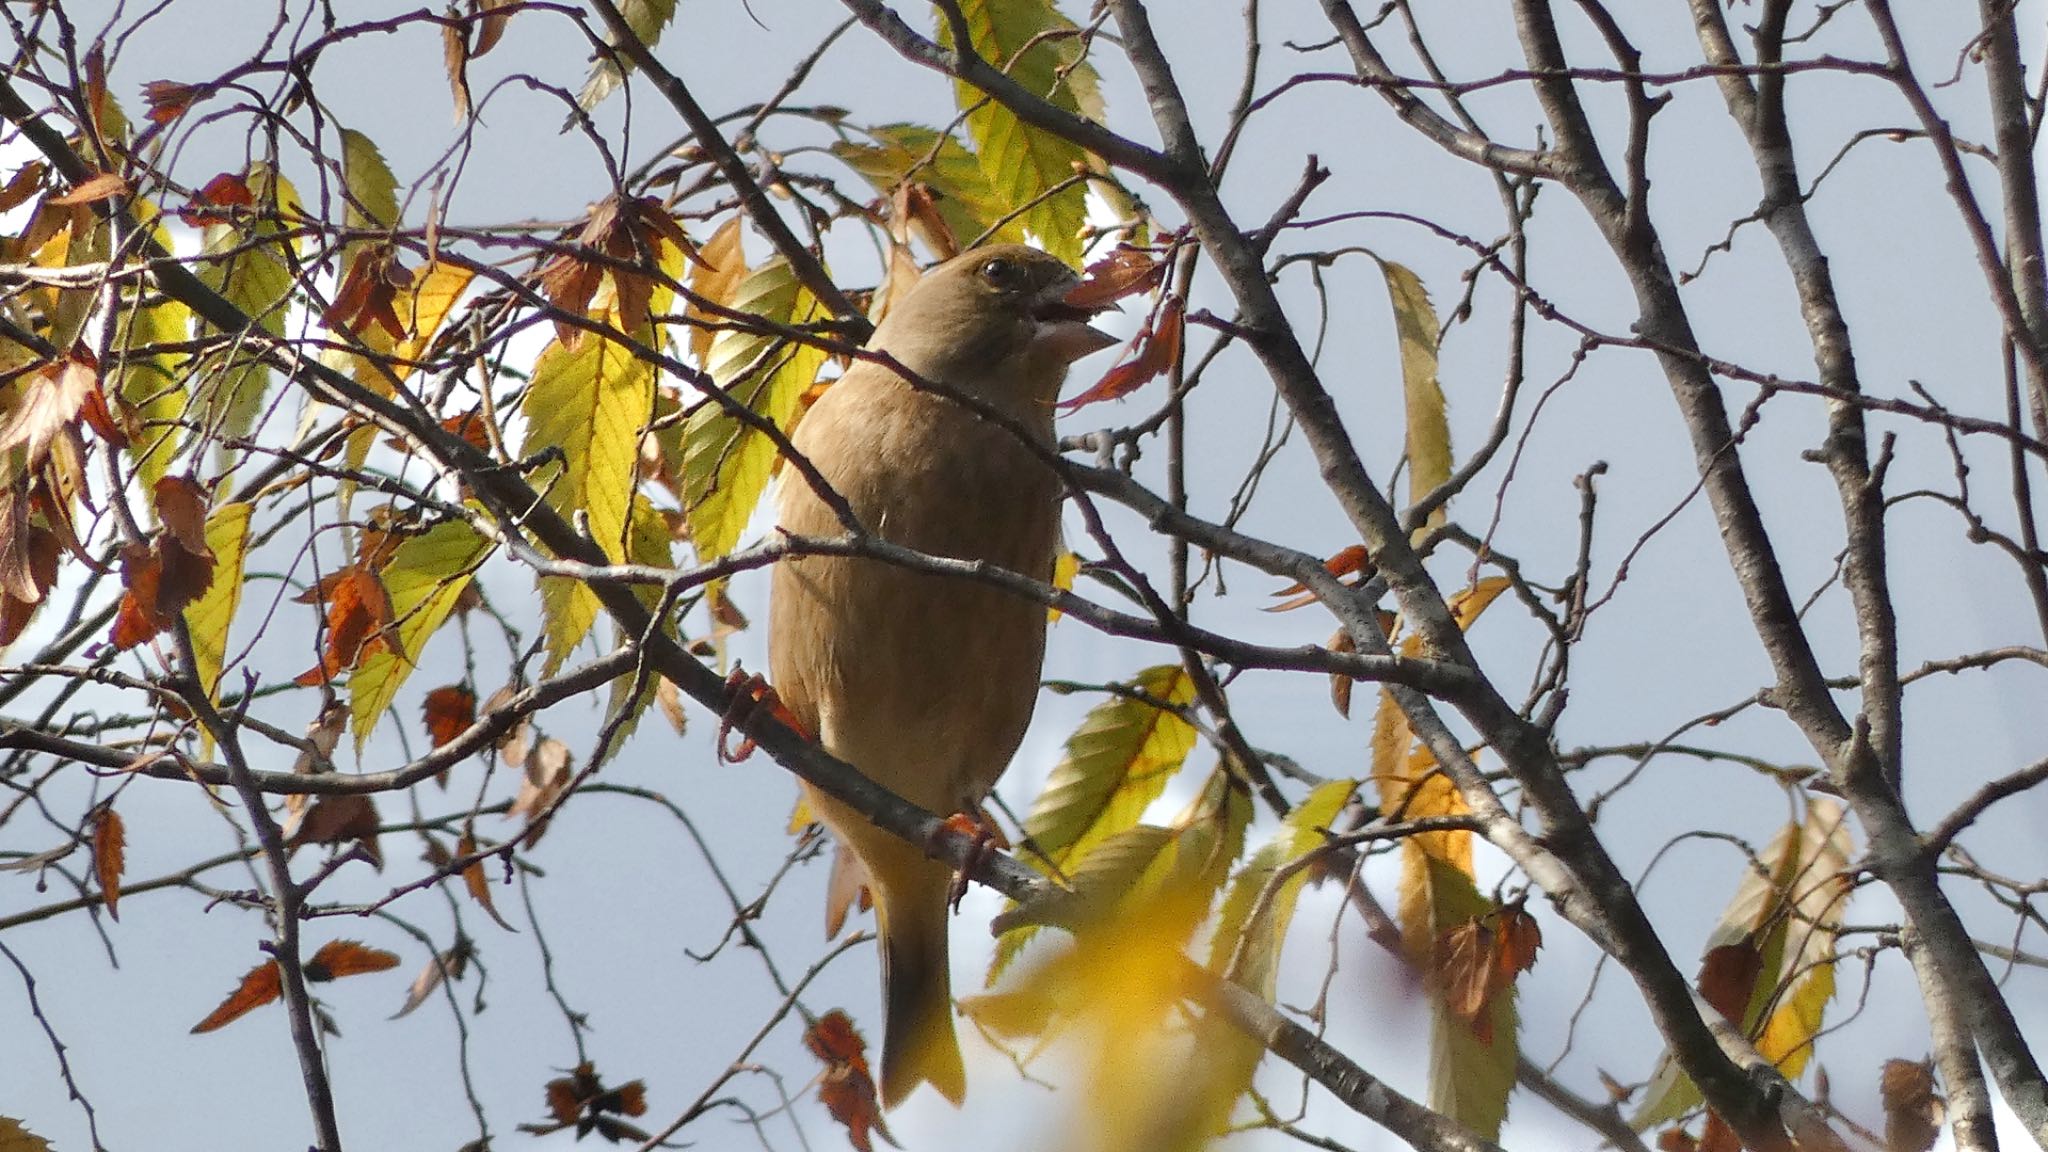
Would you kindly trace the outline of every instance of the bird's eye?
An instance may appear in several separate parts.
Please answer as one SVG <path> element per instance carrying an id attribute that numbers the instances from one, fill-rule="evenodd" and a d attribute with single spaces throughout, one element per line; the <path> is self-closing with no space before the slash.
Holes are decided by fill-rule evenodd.
<path id="1" fill-rule="evenodd" d="M 1012 261 L 1001 258 L 992 258 L 983 263 L 980 269 L 981 276 L 994 287 L 1006 289 L 1015 287 L 1021 279 L 1022 267 Z"/>

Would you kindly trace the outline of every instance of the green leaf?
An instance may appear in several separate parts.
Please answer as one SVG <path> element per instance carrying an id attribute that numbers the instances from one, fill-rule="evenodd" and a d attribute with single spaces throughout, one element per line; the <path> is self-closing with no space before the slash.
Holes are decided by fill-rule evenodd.
<path id="1" fill-rule="evenodd" d="M 302 215 L 301 203 L 290 183 L 262 162 L 251 165 L 246 182 L 257 205 L 270 216 L 244 227 L 220 224 L 205 227 L 199 277 L 274 336 L 283 336 L 286 309 L 295 281 L 291 265 L 293 250 L 282 221 Z M 262 409 L 271 373 L 253 349 L 237 348 L 203 358 L 198 369 L 198 394 L 206 430 L 217 438 L 246 436 Z"/>
<path id="2" fill-rule="evenodd" d="M 1094 168 L 1098 162 L 1081 147 L 1030 125 L 971 85 L 956 84 L 956 96 L 987 181 L 1005 201 L 1005 211 L 1033 204 L 1020 219 L 1048 252 L 1074 263 L 1082 256 L 1081 230 L 1086 220 L 1086 186 L 1080 182 L 1048 196 L 1047 192 L 1075 175 L 1077 165 Z M 1057 34 L 1078 30 L 1049 0 L 960 0 L 974 50 L 1026 90 L 1069 112 L 1099 120 L 1103 111 L 1098 78 L 1086 61 L 1081 38 Z M 952 48 L 952 28 L 943 15 L 939 21 L 940 43 Z"/>
<path id="3" fill-rule="evenodd" d="M 1282 870 L 1320 848 L 1326 841 L 1324 831 L 1336 820 L 1360 784 L 1355 780 L 1333 780 L 1318 786 L 1285 817 L 1273 840 L 1262 846 L 1233 878 L 1221 906 L 1210 945 L 1209 969 L 1272 1002 L 1275 997 L 1281 951 L 1309 869 L 1297 868 L 1280 880 Z M 1216 1088 L 1197 1097 L 1205 1130 L 1220 1133 L 1228 1128 L 1232 1103 L 1248 1089 L 1265 1048 L 1212 1012 L 1196 1028 L 1196 1050 L 1207 1054 L 1209 1082 Z"/>
<path id="4" fill-rule="evenodd" d="M 132 297 L 123 299 L 114 337 L 116 394 L 140 425 L 127 447 L 140 491 L 150 491 L 166 473 L 178 450 L 179 421 L 188 406 L 183 374 L 189 357 L 183 352 L 139 353 L 131 350 L 154 346 L 169 346 L 188 342 L 192 335 L 192 312 L 185 304 L 164 297 L 146 304 Z"/>
<path id="5" fill-rule="evenodd" d="M 1316 787 L 1284 820 L 1274 839 L 1260 848 L 1234 877 L 1224 901 L 1210 951 L 1209 968 L 1270 1001 L 1274 998 L 1281 951 L 1300 891 L 1307 878 L 1307 868 L 1295 868 L 1285 879 L 1274 881 L 1277 874 L 1326 844 L 1325 831 L 1333 824 L 1359 785 L 1357 780 L 1332 780 Z"/>
<path id="6" fill-rule="evenodd" d="M 1397 263 L 1380 259 L 1391 302 L 1398 336 L 1406 413 L 1406 438 L 1411 500 L 1419 500 L 1446 482 L 1452 474 L 1452 455 L 1446 401 L 1438 379 L 1439 329 L 1438 317 L 1418 276 L 1410 269 Z M 1444 520 L 1444 509 L 1438 508 L 1422 528 L 1436 525 Z"/>
<path id="7" fill-rule="evenodd" d="M 396 653 L 380 645 L 369 648 L 349 680 L 351 718 L 358 754 L 405 679 L 410 675 L 425 643 L 443 624 L 491 546 L 465 521 L 450 519 L 400 543 L 380 575 L 396 622 Z"/>
<path id="8" fill-rule="evenodd" d="M 775 445 L 765 434 L 744 425 L 718 402 L 702 402 L 686 423 L 682 461 L 682 498 L 694 547 L 700 561 L 710 561 L 731 552 L 765 490 L 776 455 Z M 782 430 L 790 426 L 800 399 L 828 358 L 822 350 L 780 338 L 729 329 L 720 331 L 712 342 L 706 370 L 729 395 Z M 804 325 L 823 317 L 823 308 L 798 282 L 785 261 L 777 259 L 752 272 L 736 291 L 730 306 L 777 324 Z"/>
<path id="9" fill-rule="evenodd" d="M 923 183 L 938 193 L 936 207 L 959 243 L 965 246 L 1010 214 L 1012 205 L 989 182 L 978 157 L 955 137 L 917 124 L 892 124 L 869 129 L 870 145 L 845 141 L 832 145 L 832 151 L 880 193 L 888 195 L 907 179 Z M 1022 242 L 1027 238 L 1022 220 L 1012 218 L 991 235 L 991 242 Z"/>
<path id="10" fill-rule="evenodd" d="M 666 568 L 673 565 L 672 539 L 666 520 L 648 500 L 635 494 L 629 523 L 627 560 L 632 564 Z M 635 731 L 648 706 L 654 701 L 659 682 L 659 676 L 649 675 L 636 695 L 632 691 L 636 676 L 630 673 L 612 680 L 606 711 L 607 724 L 618 720 L 618 727 L 606 752 L 614 755 Z M 661 588 L 644 585 L 634 585 L 634 593 L 651 611 L 659 606 L 662 596 Z M 622 643 L 640 639 L 625 635 L 621 629 L 619 638 Z"/>
<path id="11" fill-rule="evenodd" d="M 656 371 L 621 342 L 586 332 L 571 346 L 556 340 L 541 352 L 522 404 L 528 427 L 521 454 L 529 456 L 548 450 L 560 451 L 562 462 L 541 467 L 534 480 L 550 507 L 567 520 L 584 512 L 591 537 L 613 558 L 622 557 L 629 500 L 636 473 L 640 432 L 652 411 Z M 548 647 L 546 670 L 551 675 L 593 625 L 599 608 L 595 594 L 579 581 L 544 576 L 541 581 Z"/>
<path id="12" fill-rule="evenodd" d="M 1115 696 L 1092 709 L 1066 743 L 1065 752 L 1024 821 L 1025 832 L 1058 873 L 1071 873 L 1099 843 L 1133 826 L 1185 761 L 1197 735 L 1192 726 L 1176 714 L 1140 700 Z M 1131 686 L 1149 698 L 1180 706 L 1193 701 L 1193 683 L 1179 665 L 1161 665 L 1141 671 Z M 1026 856 L 1043 871 L 1047 866 L 1034 853 Z"/>
<path id="13" fill-rule="evenodd" d="M 192 642 L 195 678 L 208 697 L 218 699 L 218 684 L 222 671 L 230 627 L 238 607 L 243 583 L 245 549 L 252 505 L 237 501 L 216 508 L 207 519 L 204 538 L 214 557 L 213 577 L 203 594 L 183 611 Z"/>
<path id="14" fill-rule="evenodd" d="M 349 229 L 391 228 L 398 221 L 397 181 L 377 146 L 366 135 L 351 129 L 341 129 L 341 139 L 344 182 L 350 194 L 350 202 L 345 205 L 344 219 Z"/>
<path id="15" fill-rule="evenodd" d="M 615 0 L 616 5 L 639 40 L 651 49 L 676 14 L 677 0 Z M 578 97 L 578 105 L 586 111 L 593 108 L 618 87 L 631 65 L 622 57 L 615 59 L 608 53 L 602 55 L 591 71 Z M 608 34 L 607 43 L 617 44 Z"/>
<path id="16" fill-rule="evenodd" d="M 1482 1041 L 1471 1026 L 1449 1009 L 1441 995 L 1432 995 L 1432 1026 L 1429 1105 L 1488 1140 L 1497 1140 L 1508 1111 L 1508 1100 L 1515 1083 L 1518 1052 L 1516 987 L 1511 983 L 1498 990 L 1488 1005 L 1491 1041 Z M 1480 892 L 1468 873 L 1435 859 L 1429 859 L 1435 934 L 1492 912 L 1496 904 Z"/>

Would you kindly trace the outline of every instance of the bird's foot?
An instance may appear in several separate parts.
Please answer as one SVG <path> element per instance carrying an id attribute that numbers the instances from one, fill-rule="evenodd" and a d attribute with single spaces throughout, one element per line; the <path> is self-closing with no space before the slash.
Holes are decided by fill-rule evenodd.
<path id="1" fill-rule="evenodd" d="M 1009 843 L 999 827 L 985 812 L 978 808 L 973 811 L 964 811 L 948 817 L 944 823 L 944 829 L 971 837 L 973 844 L 961 868 L 955 872 L 948 889 L 948 906 L 955 912 L 967 891 L 970 877 L 996 849 L 1008 849 Z"/>
<path id="2" fill-rule="evenodd" d="M 808 740 L 811 736 L 780 699 L 775 690 L 765 677 L 736 667 L 727 679 L 725 686 L 729 694 L 726 710 L 721 717 L 716 742 L 718 760 L 723 763 L 738 763 L 750 757 L 757 747 L 757 742 L 743 731 L 757 712 L 764 708 L 780 722 Z M 742 730 L 742 738 L 737 747 L 730 746 L 730 734 L 736 730 Z"/>

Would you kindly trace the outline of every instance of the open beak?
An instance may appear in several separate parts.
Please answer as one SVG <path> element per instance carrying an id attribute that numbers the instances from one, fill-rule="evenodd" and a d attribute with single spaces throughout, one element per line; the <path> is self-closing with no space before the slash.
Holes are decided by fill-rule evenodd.
<path id="1" fill-rule="evenodd" d="M 1116 310 L 1113 305 L 1075 304 L 1069 298 L 1079 286 L 1079 282 L 1066 282 L 1054 286 L 1041 296 L 1032 313 L 1040 323 L 1033 344 L 1057 358 L 1060 362 L 1069 364 L 1095 352 L 1120 343 L 1119 339 L 1092 326 L 1087 322 L 1099 312 Z"/>

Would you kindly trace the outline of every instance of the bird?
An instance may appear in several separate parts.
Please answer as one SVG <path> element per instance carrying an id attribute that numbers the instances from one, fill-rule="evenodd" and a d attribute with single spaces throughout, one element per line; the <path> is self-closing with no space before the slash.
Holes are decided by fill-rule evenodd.
<path id="1" fill-rule="evenodd" d="M 931 269 L 889 308 L 866 347 L 881 357 L 857 359 L 797 423 L 790 444 L 845 503 L 864 530 L 885 541 L 938 557 L 984 563 L 1050 582 L 1060 544 L 1061 485 L 1049 465 L 1056 398 L 1071 363 L 1117 341 L 1086 322 L 1099 309 L 1064 299 L 1081 280 L 1062 260 L 1024 245 L 1000 245 L 969 251 Z M 827 751 L 902 798 L 940 815 L 977 812 L 1023 739 L 1036 702 L 1048 621 L 1043 605 L 985 582 L 865 558 L 791 555 L 774 564 L 770 592 L 769 680 L 785 709 Z M 894 1108 L 925 1082 L 957 1106 L 965 1099 L 965 1075 L 952 1017 L 947 931 L 952 869 L 806 784 L 806 802 L 865 871 L 877 916 L 885 1013 L 879 1087 L 884 1108 Z M 797 469 L 784 468 L 777 499 L 778 527 L 787 534 L 831 538 L 846 532 L 835 510 Z M 1014 427 L 987 419 L 944 391 L 964 394 Z M 939 390 L 908 381 L 890 361 Z"/>

